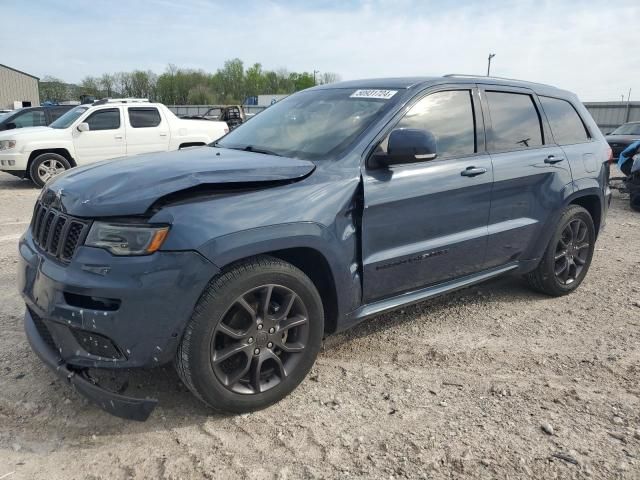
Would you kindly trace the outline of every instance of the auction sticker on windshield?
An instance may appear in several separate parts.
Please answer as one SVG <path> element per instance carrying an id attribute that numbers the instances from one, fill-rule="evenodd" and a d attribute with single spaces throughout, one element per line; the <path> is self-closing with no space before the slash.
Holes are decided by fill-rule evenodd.
<path id="1" fill-rule="evenodd" d="M 394 96 L 398 92 L 395 90 L 368 89 L 364 90 L 357 90 L 349 96 L 352 98 L 368 98 L 385 99 L 389 99 Z"/>

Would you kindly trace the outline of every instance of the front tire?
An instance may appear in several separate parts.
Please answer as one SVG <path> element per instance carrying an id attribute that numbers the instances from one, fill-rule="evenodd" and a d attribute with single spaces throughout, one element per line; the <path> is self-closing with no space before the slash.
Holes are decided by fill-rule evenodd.
<path id="1" fill-rule="evenodd" d="M 69 169 L 71 166 L 67 159 L 60 155 L 55 153 L 43 153 L 35 158 L 32 162 L 29 169 L 29 174 L 31 179 L 34 184 L 41 188 L 50 180 L 56 176 Z"/>
<path id="2" fill-rule="evenodd" d="M 258 410 L 269 406 L 287 396 L 304 378 L 314 363 L 320 348 L 324 330 L 324 313 L 321 299 L 313 283 L 302 271 L 287 262 L 268 256 L 259 256 L 235 265 L 212 280 L 201 297 L 187 326 L 176 356 L 176 369 L 184 384 L 200 399 L 216 410 L 237 413 Z"/>
<path id="3" fill-rule="evenodd" d="M 595 246 L 595 229 L 591 215 L 585 208 L 577 205 L 569 205 L 561 216 L 555 231 L 539 264 L 535 270 L 527 274 L 526 278 L 532 288 L 548 295 L 555 296 L 561 296 L 572 292 L 581 284 L 587 273 L 591 262 Z"/>

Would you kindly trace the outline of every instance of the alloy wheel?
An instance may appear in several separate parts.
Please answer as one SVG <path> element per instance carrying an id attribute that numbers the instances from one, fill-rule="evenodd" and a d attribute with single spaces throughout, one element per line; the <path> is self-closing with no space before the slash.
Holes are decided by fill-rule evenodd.
<path id="1" fill-rule="evenodd" d="M 585 222 L 579 218 L 575 218 L 566 225 L 561 234 L 555 249 L 554 264 L 554 273 L 558 282 L 564 285 L 568 285 L 574 282 L 580 275 L 584 268 L 588 258 L 590 245 L 588 235 L 588 228 Z"/>
<path id="2" fill-rule="evenodd" d="M 38 175 L 43 182 L 45 183 L 66 170 L 65 166 L 58 160 L 54 159 L 48 159 L 50 160 L 45 160 L 39 165 L 37 169 Z"/>
<path id="3" fill-rule="evenodd" d="M 211 365 L 216 376 L 227 389 L 239 394 L 255 394 L 264 392 L 283 382 L 293 371 L 301 360 L 309 335 L 309 323 L 307 310 L 299 295 L 288 288 L 280 285 L 270 284 L 255 288 L 236 298 L 217 326 L 212 337 L 210 349 Z"/>

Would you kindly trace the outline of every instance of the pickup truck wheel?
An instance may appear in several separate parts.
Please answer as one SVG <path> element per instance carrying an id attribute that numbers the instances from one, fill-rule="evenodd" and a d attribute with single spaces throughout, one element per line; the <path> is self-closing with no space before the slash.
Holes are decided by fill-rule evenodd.
<path id="1" fill-rule="evenodd" d="M 50 180 L 71 167 L 67 159 L 60 155 L 55 153 L 43 153 L 35 158 L 32 162 L 29 171 L 30 177 L 34 184 L 41 188 Z"/>
<path id="2" fill-rule="evenodd" d="M 320 348 L 324 330 L 324 313 L 321 299 L 313 283 L 303 272 L 287 262 L 269 256 L 260 256 L 238 264 L 213 279 L 201 297 L 187 326 L 176 356 L 176 368 L 185 385 L 200 399 L 217 410 L 238 413 L 262 409 L 282 399 L 297 387 L 312 367 Z"/>
<path id="3" fill-rule="evenodd" d="M 589 212 L 581 206 L 571 205 L 564 211 L 548 246 L 538 267 L 526 276 L 529 283 L 534 289 L 552 296 L 562 296 L 574 291 L 582 282 L 590 266 L 595 246 L 595 228 Z"/>

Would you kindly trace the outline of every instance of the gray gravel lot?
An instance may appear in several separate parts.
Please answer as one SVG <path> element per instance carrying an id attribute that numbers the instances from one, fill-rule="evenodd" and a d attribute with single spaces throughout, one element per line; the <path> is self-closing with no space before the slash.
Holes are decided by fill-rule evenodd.
<path id="1" fill-rule="evenodd" d="M 171 367 L 133 374 L 129 389 L 132 394 L 160 398 L 160 405 L 146 423 L 129 422 L 110 416 L 84 401 L 43 366 L 28 346 L 22 327 L 23 305 L 15 288 L 16 246 L 20 234 L 26 229 L 38 189 L 0 172 L 0 479 L 240 478 L 259 479 L 338 478 L 640 478 L 640 213 L 630 211 L 627 196 L 615 191 L 606 229 L 600 238 L 590 272 L 579 290 L 566 298 L 550 298 L 531 292 L 520 278 L 504 278 L 374 319 L 327 340 L 313 372 L 291 396 L 267 410 L 237 417 L 212 414 L 186 390 Z"/>

